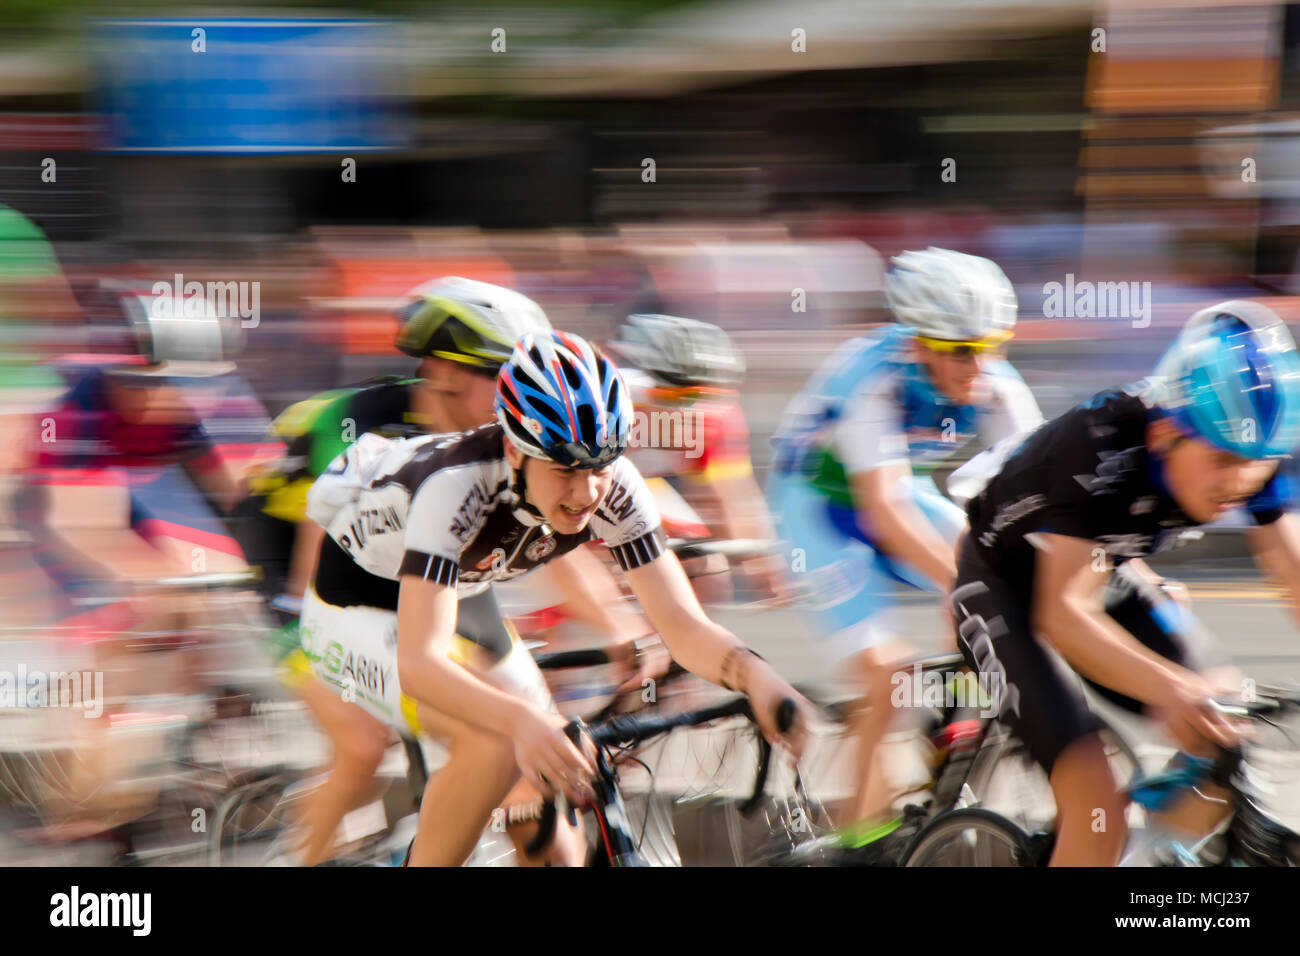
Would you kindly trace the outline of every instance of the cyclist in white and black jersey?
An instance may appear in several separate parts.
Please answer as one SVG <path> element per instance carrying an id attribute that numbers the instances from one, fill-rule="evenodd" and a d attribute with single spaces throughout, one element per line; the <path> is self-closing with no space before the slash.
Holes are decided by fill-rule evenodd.
<path id="1" fill-rule="evenodd" d="M 513 579 L 596 538 L 608 545 L 624 571 L 658 558 L 663 550 L 658 511 L 633 463 L 621 457 L 609 465 L 609 492 L 586 516 L 579 533 L 563 533 L 520 505 L 511 487 L 512 469 L 503 454 L 503 428 L 498 422 L 460 433 L 393 441 L 374 435 L 364 436 L 333 464 L 310 495 L 309 517 L 323 519 L 327 535 L 315 584 L 316 595 L 333 603 L 396 607 L 396 584 L 402 575 L 414 575 L 456 588 L 461 599 L 484 593 L 490 583 Z M 367 487 L 357 496 L 354 483 L 359 478 Z"/>
<path id="2" fill-rule="evenodd" d="M 523 574 L 595 537 L 610 547 L 640 602 L 676 660 L 686 669 L 749 695 L 763 734 L 776 743 L 782 739 L 774 723 L 777 706 L 787 696 L 800 702 L 800 715 L 783 742 L 797 754 L 801 750 L 808 706 L 782 678 L 730 633 L 705 617 L 675 557 L 665 550 L 657 511 L 636 468 L 622 456 L 629 439 L 631 407 L 614 365 L 577 335 L 530 333 L 520 341 L 498 377 L 497 424 L 454 435 L 386 442 L 366 436 L 332 464 L 308 494 L 309 515 L 328 530 L 313 588 L 303 603 L 303 640 L 317 674 L 354 690 L 357 702 L 392 722 L 402 720 L 449 742 L 450 760 L 428 784 L 410 860 L 415 865 L 454 865 L 464 862 L 497 805 L 521 773 L 545 792 L 557 789 L 579 804 L 590 795 L 591 760 L 568 740 L 537 668 L 500 618 L 489 584 Z"/>
<path id="3" fill-rule="evenodd" d="M 1286 510 L 1294 495 L 1278 465 L 1300 445 L 1300 364 L 1290 334 L 1277 316 L 1260 304 L 1233 300 L 1195 314 L 1149 378 L 1131 388 L 1102 391 L 1006 451 L 1010 455 L 968 505 L 969 532 L 961 545 L 951 602 L 961 648 L 971 666 L 990 676 L 1000 712 L 1048 774 L 1057 805 L 1055 865 L 1109 865 L 1118 861 L 1125 844 L 1125 804 L 1096 731 L 1100 725 L 1084 699 L 1080 677 L 1118 705 L 1161 719 L 1185 751 L 1204 757 L 1235 741 L 1234 729 L 1206 705 L 1214 693 L 1241 693 L 1240 678 L 1185 608 L 1161 591 L 1160 581 L 1141 559 L 1179 543 L 1195 527 L 1242 507 L 1250 519 L 1249 538 L 1258 558 L 1285 583 L 1300 609 L 1300 518 Z M 1231 808 L 1197 798 L 1163 813 L 1156 823 L 1165 829 L 1202 836 Z M 1097 829 L 1098 810 L 1104 810 L 1108 826 Z"/>

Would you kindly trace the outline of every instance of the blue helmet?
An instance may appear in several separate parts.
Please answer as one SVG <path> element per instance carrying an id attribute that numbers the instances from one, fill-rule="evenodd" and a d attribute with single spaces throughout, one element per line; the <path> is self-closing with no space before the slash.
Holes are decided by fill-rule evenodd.
<path id="1" fill-rule="evenodd" d="M 627 449 L 633 411 L 625 386 L 613 363 L 580 336 L 557 332 L 528 332 L 517 342 L 510 357 L 498 373 L 495 411 L 508 439 L 524 454 L 570 467 L 599 468 L 609 464 Z"/>
<path id="2" fill-rule="evenodd" d="M 1293 338 L 1282 320 L 1267 307 L 1254 302 L 1235 300 L 1209 307 L 1194 314 L 1157 365 L 1158 403 L 1189 433 L 1241 458 L 1260 459 L 1288 455 L 1300 444 L 1300 363 Z"/>

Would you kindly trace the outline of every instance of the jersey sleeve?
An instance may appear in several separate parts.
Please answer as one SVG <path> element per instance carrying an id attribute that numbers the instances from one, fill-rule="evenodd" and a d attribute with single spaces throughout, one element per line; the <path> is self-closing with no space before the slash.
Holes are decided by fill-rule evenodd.
<path id="1" fill-rule="evenodd" d="M 406 523 L 405 548 L 398 571 L 398 576 L 412 575 L 454 588 L 458 585 L 461 553 L 482 525 L 492 493 L 480 469 L 469 465 L 436 471 L 421 482 L 412 497 Z"/>
<path id="2" fill-rule="evenodd" d="M 37 419 L 36 433 L 31 436 L 29 456 L 32 463 L 27 480 L 41 483 L 58 483 L 74 474 L 89 474 L 112 469 L 114 465 L 107 444 L 100 440 L 96 414 L 65 404 L 52 411 L 43 413 Z"/>
<path id="3" fill-rule="evenodd" d="M 844 404 L 844 410 L 833 432 L 831 445 L 848 475 L 866 473 L 886 465 L 909 463 L 909 448 L 900 407 L 896 397 L 896 376 L 890 375 L 860 385 Z"/>
<path id="4" fill-rule="evenodd" d="M 626 571 L 651 563 L 663 554 L 665 547 L 660 514 L 645 481 L 636 466 L 624 455 L 615 461 L 609 490 L 594 512 L 590 525 L 593 535 L 601 540 L 610 550 L 622 569 Z"/>
<path id="5" fill-rule="evenodd" d="M 1290 508 L 1295 499 L 1297 488 L 1296 465 L 1291 461 L 1285 461 L 1279 466 L 1278 470 L 1262 489 L 1246 502 L 1245 508 L 1252 522 L 1256 525 L 1267 525 L 1276 522 Z"/>
<path id="6" fill-rule="evenodd" d="M 981 437 L 988 446 L 1031 431 L 1042 425 L 1044 421 L 1041 411 L 1030 389 L 1010 363 L 1004 360 L 988 366 L 990 387 L 993 392 L 990 401 L 983 406 L 979 422 Z"/>

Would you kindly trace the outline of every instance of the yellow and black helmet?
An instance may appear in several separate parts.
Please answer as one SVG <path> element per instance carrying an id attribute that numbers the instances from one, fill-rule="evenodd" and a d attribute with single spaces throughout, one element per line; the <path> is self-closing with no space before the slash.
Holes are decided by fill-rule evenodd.
<path id="1" fill-rule="evenodd" d="M 510 356 L 515 342 L 529 331 L 549 331 L 551 326 L 543 310 L 531 299 L 517 292 L 489 283 L 453 276 L 431 280 L 412 290 L 398 315 L 403 323 L 396 340 L 396 347 L 404 353 L 416 357 L 437 357 L 482 369 L 497 370 Z"/>

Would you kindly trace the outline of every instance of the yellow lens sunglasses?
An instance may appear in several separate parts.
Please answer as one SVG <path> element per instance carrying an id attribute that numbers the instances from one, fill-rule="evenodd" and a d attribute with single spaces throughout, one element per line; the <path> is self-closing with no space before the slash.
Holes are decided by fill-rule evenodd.
<path id="1" fill-rule="evenodd" d="M 990 352 L 999 348 L 1012 338 L 1012 332 L 995 332 L 979 340 L 967 341 L 939 339 L 917 334 L 916 339 L 923 345 L 933 351 L 965 357 L 972 354 L 981 354 Z"/>

